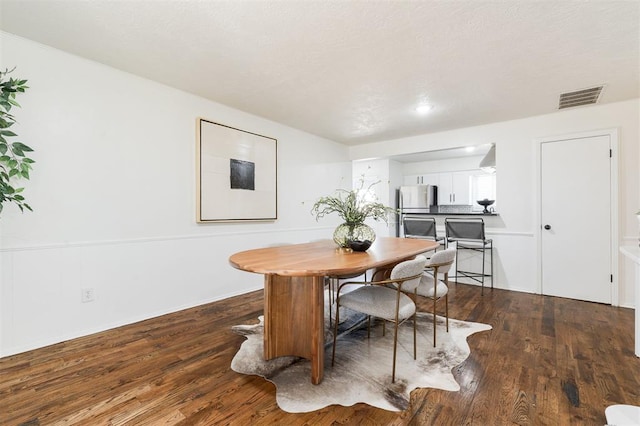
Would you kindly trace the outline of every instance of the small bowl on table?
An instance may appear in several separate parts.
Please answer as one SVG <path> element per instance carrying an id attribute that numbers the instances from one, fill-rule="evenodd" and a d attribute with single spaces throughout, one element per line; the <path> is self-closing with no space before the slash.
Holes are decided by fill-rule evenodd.
<path id="1" fill-rule="evenodd" d="M 361 241 L 355 240 L 349 242 L 349 246 L 353 251 L 362 252 L 367 251 L 365 250 L 369 249 L 372 244 L 372 240 L 365 240 Z"/>

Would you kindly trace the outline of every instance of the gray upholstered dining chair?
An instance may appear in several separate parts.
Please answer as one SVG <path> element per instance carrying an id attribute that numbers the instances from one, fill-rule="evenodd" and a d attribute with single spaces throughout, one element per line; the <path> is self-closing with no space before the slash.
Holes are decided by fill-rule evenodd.
<path id="1" fill-rule="evenodd" d="M 455 260 L 456 252 L 456 248 L 448 248 L 448 249 L 434 253 L 425 265 L 425 271 L 415 292 L 418 295 L 433 300 L 433 345 L 436 346 L 436 305 L 438 301 L 444 298 L 445 304 L 446 332 L 449 332 L 448 297 L 448 290 L 449 282 L 448 278 L 449 272 Z M 439 276 L 442 276 L 442 281 Z"/>
<path id="2" fill-rule="evenodd" d="M 336 316 L 335 320 L 332 359 L 332 367 L 335 362 L 335 354 L 339 320 L 339 307 L 344 307 L 369 315 L 369 324 L 371 316 L 395 323 L 393 350 L 392 383 L 395 382 L 396 359 L 398 332 L 398 325 L 409 318 L 413 318 L 414 360 L 416 356 L 416 324 L 415 317 L 416 307 L 413 299 L 408 296 L 403 292 L 414 293 L 421 279 L 426 261 L 424 256 L 418 255 L 415 259 L 402 262 L 393 267 L 390 274 L 390 278 L 385 280 L 364 282 L 344 282 L 339 286 L 336 297 Z M 340 293 L 344 286 L 349 284 L 361 284 L 359 288 L 342 295 Z M 387 287 L 392 284 L 395 287 Z"/>
<path id="3" fill-rule="evenodd" d="M 366 271 L 361 273 L 346 275 L 329 276 L 325 277 L 328 289 L 328 293 L 329 299 L 328 303 L 329 307 L 329 323 L 330 327 L 332 326 L 333 316 L 333 306 L 336 302 L 336 292 L 339 286 L 347 280 L 351 280 L 355 278 L 363 277 L 363 281 L 358 282 L 361 284 L 364 281 L 366 281 L 367 273 Z"/>

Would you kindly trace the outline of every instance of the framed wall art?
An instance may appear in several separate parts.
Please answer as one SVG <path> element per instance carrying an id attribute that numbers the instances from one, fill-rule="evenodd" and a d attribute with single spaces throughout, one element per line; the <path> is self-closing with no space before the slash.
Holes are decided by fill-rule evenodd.
<path id="1" fill-rule="evenodd" d="M 277 220 L 277 140 L 272 138 L 199 118 L 197 124 L 197 222 L 262 221 Z"/>

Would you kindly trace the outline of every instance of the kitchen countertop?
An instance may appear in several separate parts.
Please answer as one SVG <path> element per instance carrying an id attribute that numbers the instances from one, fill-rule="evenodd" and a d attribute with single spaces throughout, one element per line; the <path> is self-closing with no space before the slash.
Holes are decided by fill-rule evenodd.
<path id="1" fill-rule="evenodd" d="M 436 216 L 499 216 L 499 213 L 495 212 L 486 213 L 480 212 L 439 212 L 421 213 L 403 212 L 403 214 L 408 215 L 413 215 Z"/>

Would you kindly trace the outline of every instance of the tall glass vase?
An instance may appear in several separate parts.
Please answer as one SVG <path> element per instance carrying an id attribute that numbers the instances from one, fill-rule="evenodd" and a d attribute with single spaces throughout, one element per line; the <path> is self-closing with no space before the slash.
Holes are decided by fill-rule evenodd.
<path id="1" fill-rule="evenodd" d="M 345 248 L 351 247 L 351 242 L 361 242 L 370 241 L 372 244 L 376 237 L 375 232 L 371 227 L 364 223 L 349 223 L 345 222 L 337 227 L 334 232 L 333 237 L 334 242 L 340 247 Z"/>

